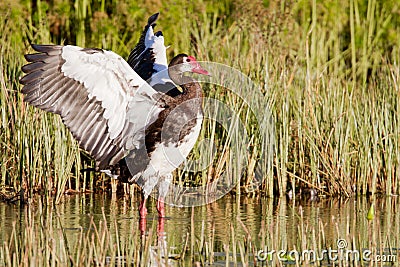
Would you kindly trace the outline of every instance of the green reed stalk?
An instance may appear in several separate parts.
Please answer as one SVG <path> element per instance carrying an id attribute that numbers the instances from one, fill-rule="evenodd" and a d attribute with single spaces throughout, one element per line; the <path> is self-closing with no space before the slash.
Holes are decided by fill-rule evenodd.
<path id="1" fill-rule="evenodd" d="M 113 2 L 84 0 L 74 2 L 73 9 L 68 1 L 53 2 L 35 1 L 36 6 L 29 2 L 16 2 L 11 5 L 0 3 L 0 9 L 5 19 L 1 21 L 0 44 L 0 98 L 1 122 L 0 143 L 3 148 L 0 171 L 0 187 L 11 186 L 17 191 L 24 189 L 27 197 L 42 191 L 48 196 L 54 191 L 59 202 L 65 188 L 73 187 L 77 190 L 95 189 L 96 176 L 80 177 L 79 168 L 92 165 L 91 161 L 81 157 L 76 143 L 57 117 L 48 115 L 23 103 L 18 80 L 22 76 L 21 67 L 26 62 L 21 55 L 30 52 L 29 43 L 72 42 L 82 46 L 112 49 L 126 57 L 136 42 L 148 15 L 155 9 L 161 10 L 161 17 L 156 29 L 163 31 L 167 45 L 172 45 L 167 56 L 183 52 L 196 55 L 200 60 L 210 60 L 228 65 L 240 70 L 254 81 L 265 99 L 258 99 L 268 103 L 275 125 L 274 132 L 267 135 L 275 137 L 272 167 L 262 165 L 258 170 L 256 164 L 267 146 L 258 129 L 256 120 L 250 109 L 239 99 L 222 88 L 206 88 L 206 96 L 214 97 L 231 106 L 243 123 L 250 138 L 249 149 L 246 153 L 237 153 L 227 147 L 240 141 L 235 128 L 224 130 L 211 120 L 205 121 L 200 139 L 209 139 L 216 147 L 217 155 L 207 155 L 204 164 L 211 163 L 207 169 L 193 175 L 180 170 L 177 182 L 204 185 L 224 172 L 229 173 L 237 183 L 236 194 L 253 192 L 251 185 L 257 172 L 263 175 L 264 183 L 259 192 L 268 196 L 283 196 L 290 188 L 295 193 L 307 188 L 316 188 L 321 194 L 347 196 L 372 193 L 399 194 L 400 186 L 397 177 L 400 170 L 398 145 L 399 117 L 398 89 L 399 79 L 398 66 L 400 46 L 398 36 L 400 26 L 397 19 L 398 3 L 374 1 L 319 1 L 273 4 L 246 1 L 242 3 L 229 1 L 188 3 L 168 5 L 168 12 L 163 11 L 168 3 L 156 5 L 126 1 Z M 202 153 L 201 146 L 197 146 L 190 157 L 195 160 Z M 251 97 L 253 88 L 242 88 L 243 92 Z M 240 166 L 244 161 L 247 165 L 243 171 Z M 71 10 L 62 14 L 58 10 Z M 233 146 L 240 152 L 240 146 Z"/>

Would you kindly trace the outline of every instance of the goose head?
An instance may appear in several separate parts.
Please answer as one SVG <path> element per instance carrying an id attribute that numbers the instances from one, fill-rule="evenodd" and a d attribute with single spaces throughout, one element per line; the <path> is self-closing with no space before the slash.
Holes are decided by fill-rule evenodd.
<path id="1" fill-rule="evenodd" d="M 181 75 L 186 72 L 191 72 L 200 74 L 205 75 L 210 75 L 208 71 L 201 67 L 201 65 L 196 61 L 195 57 L 191 56 L 189 56 L 186 54 L 178 54 L 178 55 L 174 57 L 171 61 L 169 65 L 169 69 L 170 75 L 175 76 L 172 74 L 176 74 Z"/>

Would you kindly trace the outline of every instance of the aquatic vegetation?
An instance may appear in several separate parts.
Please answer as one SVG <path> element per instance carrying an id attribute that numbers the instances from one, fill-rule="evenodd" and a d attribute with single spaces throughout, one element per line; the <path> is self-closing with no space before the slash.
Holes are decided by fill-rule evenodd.
<path id="1" fill-rule="evenodd" d="M 29 43 L 71 43 L 87 47 L 102 47 L 127 56 L 140 34 L 143 23 L 150 14 L 161 10 L 160 24 L 167 40 L 171 40 L 170 56 L 183 51 L 197 55 L 198 59 L 222 63 L 237 69 L 247 75 L 257 84 L 271 110 L 275 122 L 273 167 L 264 166 L 261 172 L 265 180 L 258 193 L 268 196 L 282 196 L 291 188 L 295 194 L 306 188 L 315 188 L 320 195 L 341 195 L 346 196 L 381 193 L 388 195 L 399 194 L 399 135 L 399 43 L 400 23 L 397 15 L 400 5 L 394 2 L 365 1 L 299 1 L 295 3 L 287 1 L 246 1 L 242 2 L 220 1 L 199 1 L 195 3 L 181 1 L 153 1 L 149 3 L 138 3 L 134 1 L 75 1 L 74 6 L 68 1 L 3 1 L 0 5 L 1 20 L 0 45 L 0 102 L 1 118 L 0 141 L 2 148 L 0 172 L 0 188 L 12 187 L 28 199 L 38 192 L 59 202 L 66 189 L 82 192 L 107 187 L 110 182 L 93 174 L 81 174 L 78 170 L 92 166 L 92 162 L 76 143 L 57 117 L 29 107 L 23 101 L 18 80 L 22 76 L 21 67 L 25 62 L 22 55 L 29 51 Z M 249 164 L 243 173 L 232 162 L 232 152 L 226 148 L 234 134 L 221 128 L 211 120 L 205 122 L 201 134 L 203 138 L 212 138 L 217 152 L 209 168 L 194 174 L 179 170 L 176 176 L 176 182 L 200 186 L 214 179 L 223 171 L 234 174 L 239 183 L 234 189 L 235 194 L 246 194 L 248 185 L 259 170 L 254 167 L 262 152 L 263 145 L 254 116 L 238 97 L 223 88 L 215 88 L 206 91 L 210 96 L 229 104 L 240 116 L 251 138 L 247 153 L 238 156 Z M 194 160 L 202 153 L 200 146 L 191 155 Z"/>

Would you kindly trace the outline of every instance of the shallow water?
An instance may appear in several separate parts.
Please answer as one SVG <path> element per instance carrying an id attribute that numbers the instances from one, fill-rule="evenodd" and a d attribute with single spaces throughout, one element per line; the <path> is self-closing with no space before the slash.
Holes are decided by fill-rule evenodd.
<path id="1" fill-rule="evenodd" d="M 20 231 L 24 226 L 25 216 L 30 216 L 26 209 L 35 209 L 40 220 L 51 218 L 56 226 L 62 228 L 68 241 L 69 246 L 73 247 L 81 231 L 89 231 L 93 224 L 98 225 L 100 221 L 106 221 L 110 229 L 117 229 L 122 243 L 125 236 L 136 235 L 138 239 L 149 238 L 155 249 L 166 248 L 169 254 L 169 265 L 181 265 L 183 261 L 173 260 L 186 251 L 183 262 L 219 265 L 234 264 L 243 260 L 240 255 L 247 255 L 249 265 L 263 265 L 265 259 L 260 251 L 267 252 L 282 250 L 289 251 L 320 250 L 330 248 L 337 249 L 340 241 L 345 242 L 346 247 L 359 250 L 374 248 L 390 248 L 395 249 L 399 247 L 400 219 L 398 197 L 391 197 L 376 199 L 359 198 L 355 199 L 324 199 L 317 201 L 294 201 L 284 198 L 275 200 L 260 198 L 239 198 L 229 195 L 209 205 L 191 208 L 179 208 L 166 206 L 167 219 L 158 220 L 154 200 L 148 202 L 149 214 L 145 223 L 139 221 L 137 204 L 140 199 L 104 194 L 95 195 L 79 195 L 65 196 L 62 203 L 54 207 L 43 208 L 39 205 L 21 207 L 0 202 L 0 244 L 8 241 L 13 230 Z M 365 218 L 373 202 L 375 213 L 372 221 Z M 241 245 L 248 250 L 245 254 L 239 250 Z M 397 250 L 392 255 L 399 257 Z M 326 264 L 331 265 L 327 259 Z"/>

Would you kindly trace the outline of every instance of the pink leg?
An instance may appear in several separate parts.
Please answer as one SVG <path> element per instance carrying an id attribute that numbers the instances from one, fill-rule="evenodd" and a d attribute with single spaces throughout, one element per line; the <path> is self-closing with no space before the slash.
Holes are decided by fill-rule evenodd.
<path id="1" fill-rule="evenodd" d="M 139 206 L 139 210 L 140 218 L 146 218 L 147 212 L 146 203 L 147 197 L 143 197 L 143 199 L 140 205 Z"/>
<path id="2" fill-rule="evenodd" d="M 139 223 L 139 229 L 141 233 L 141 235 L 145 235 L 146 231 L 146 226 L 147 222 L 145 216 L 144 218 L 140 218 Z"/>
<path id="3" fill-rule="evenodd" d="M 157 233 L 159 237 L 164 235 L 165 231 L 164 230 L 165 221 L 166 219 L 162 217 L 160 217 L 158 218 Z"/>
<path id="4" fill-rule="evenodd" d="M 164 200 L 162 197 L 159 197 L 157 202 L 157 206 L 158 214 L 160 218 L 164 218 L 165 217 L 165 213 Z"/>

